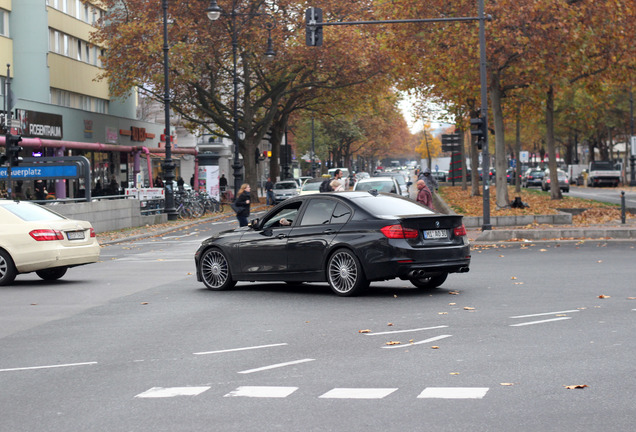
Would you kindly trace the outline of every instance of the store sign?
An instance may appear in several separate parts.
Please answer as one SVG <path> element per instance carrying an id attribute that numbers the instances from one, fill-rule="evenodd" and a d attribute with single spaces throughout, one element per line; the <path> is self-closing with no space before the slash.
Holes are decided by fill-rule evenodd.
<path id="1" fill-rule="evenodd" d="M 63 118 L 61 115 L 18 109 L 16 112 L 16 116 L 20 124 L 18 133 L 25 137 L 51 139 L 62 139 L 63 135 Z"/>

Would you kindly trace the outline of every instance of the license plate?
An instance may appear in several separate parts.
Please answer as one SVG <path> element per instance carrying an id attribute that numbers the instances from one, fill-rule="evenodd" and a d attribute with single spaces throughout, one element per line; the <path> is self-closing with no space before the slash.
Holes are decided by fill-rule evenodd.
<path id="1" fill-rule="evenodd" d="M 84 231 L 74 231 L 70 232 L 67 232 L 67 236 L 68 240 L 82 240 L 85 238 L 85 234 Z"/>
<path id="2" fill-rule="evenodd" d="M 439 229 L 441 230 L 425 230 L 424 233 L 424 238 L 427 239 L 443 239 L 448 238 L 448 231 L 444 229 Z"/>

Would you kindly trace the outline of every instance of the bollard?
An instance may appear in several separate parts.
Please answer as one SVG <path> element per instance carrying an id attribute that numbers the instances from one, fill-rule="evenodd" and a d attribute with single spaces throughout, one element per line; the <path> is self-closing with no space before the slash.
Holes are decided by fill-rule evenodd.
<path id="1" fill-rule="evenodd" d="M 621 191 L 621 223 L 624 224 L 626 223 L 626 217 L 625 198 L 625 192 L 623 191 Z"/>

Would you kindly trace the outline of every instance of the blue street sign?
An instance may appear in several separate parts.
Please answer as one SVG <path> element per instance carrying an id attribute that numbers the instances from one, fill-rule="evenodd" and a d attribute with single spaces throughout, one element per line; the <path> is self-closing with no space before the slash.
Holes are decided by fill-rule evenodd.
<path id="1" fill-rule="evenodd" d="M 79 176 L 77 165 L 59 165 L 39 164 L 41 165 L 29 166 L 24 166 L 12 167 L 11 172 L 11 177 L 14 179 L 40 179 L 63 178 L 73 178 Z M 7 178 L 7 167 L 0 167 L 0 179 Z"/>

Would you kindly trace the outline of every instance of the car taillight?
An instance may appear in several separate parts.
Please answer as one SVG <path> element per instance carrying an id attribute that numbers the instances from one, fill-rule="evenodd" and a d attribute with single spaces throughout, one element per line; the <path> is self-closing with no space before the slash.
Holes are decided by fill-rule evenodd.
<path id="1" fill-rule="evenodd" d="M 47 241 L 62 240 L 64 239 L 63 235 L 59 230 L 47 229 L 41 229 L 37 230 L 33 230 L 28 234 L 37 241 Z"/>
<path id="2" fill-rule="evenodd" d="M 394 239 L 417 238 L 419 234 L 418 230 L 410 228 L 403 228 L 401 224 L 392 225 L 383 227 L 381 231 L 387 238 Z"/>
<path id="3" fill-rule="evenodd" d="M 456 237 L 465 236 L 467 235 L 467 232 L 463 223 L 461 226 L 457 227 L 454 228 L 454 234 Z"/>
<path id="4" fill-rule="evenodd" d="M 90 228 L 90 236 L 91 238 L 95 238 L 96 236 L 96 234 L 94 228 Z"/>

